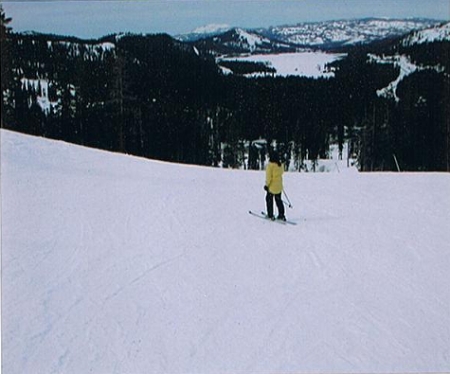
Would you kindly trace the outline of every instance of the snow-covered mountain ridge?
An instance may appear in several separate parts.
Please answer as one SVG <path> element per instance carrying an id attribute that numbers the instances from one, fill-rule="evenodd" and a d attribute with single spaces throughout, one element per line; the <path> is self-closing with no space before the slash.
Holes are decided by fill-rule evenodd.
<path id="1" fill-rule="evenodd" d="M 197 28 L 191 32 L 187 34 L 176 35 L 176 38 L 181 41 L 192 41 L 210 36 L 214 36 L 219 34 L 224 33 L 234 28 L 227 24 L 210 24 L 203 26 Z"/>
<path id="2" fill-rule="evenodd" d="M 79 56 L 86 60 L 101 59 L 105 58 L 105 54 L 110 53 L 114 53 L 115 46 L 115 41 L 120 37 L 120 33 L 115 37 L 110 37 L 93 40 L 88 40 L 72 37 L 68 37 L 53 35 L 47 35 L 47 39 L 46 43 L 47 47 L 50 52 L 57 51 L 64 51 L 67 55 L 72 57 Z M 40 33 L 32 32 L 26 32 L 21 34 L 24 39 L 31 39 L 29 40 L 37 39 L 45 35 Z M 38 43 L 37 41 L 33 41 L 33 43 Z M 23 44 L 22 40 L 21 44 Z"/>
<path id="3" fill-rule="evenodd" d="M 263 35 L 270 35 L 284 41 L 301 45 L 323 47 L 341 45 L 366 44 L 378 40 L 400 36 L 415 30 L 419 30 L 431 27 L 440 23 L 439 21 L 420 19 L 408 19 L 404 20 L 396 19 L 389 19 L 369 18 L 358 20 L 345 20 L 311 23 L 303 23 L 293 26 L 289 26 L 273 27 L 263 31 Z"/>
<path id="4" fill-rule="evenodd" d="M 286 212 L 298 225 L 286 226 L 251 217 L 247 210 L 264 210 L 264 172 L 237 171 L 178 165 L 114 154 L 1 130 L 2 282 L 2 370 L 9 374 L 60 373 L 131 373 L 332 372 L 446 372 L 450 366 L 450 301 L 449 274 L 450 176 L 446 173 L 335 173 L 329 174 L 285 173 L 285 187 L 294 206 Z"/>
<path id="5" fill-rule="evenodd" d="M 293 52 L 297 51 L 299 48 L 295 45 L 267 37 L 257 32 L 240 28 L 234 28 L 232 29 L 220 34 L 199 39 L 191 43 L 200 50 L 210 54 L 218 56 L 223 55 L 228 55 L 252 53 L 270 53 Z"/>
<path id="6" fill-rule="evenodd" d="M 345 45 L 364 44 L 383 39 L 397 37 L 407 34 L 413 31 L 420 30 L 439 25 L 442 21 L 423 19 L 387 19 L 370 18 L 366 19 L 344 20 L 317 22 L 306 22 L 295 25 L 289 25 L 264 28 L 251 29 L 244 30 L 254 37 L 266 38 L 270 40 L 274 43 L 281 43 L 289 46 L 322 48 L 333 48 Z M 217 29 L 211 33 L 208 27 L 203 34 L 197 30 L 195 33 L 178 36 L 179 39 L 185 41 L 194 41 L 216 37 L 231 31 L 227 28 L 223 29 Z M 236 28 L 235 30 L 243 30 Z"/>
<path id="7" fill-rule="evenodd" d="M 443 41 L 450 41 L 450 22 L 440 25 L 439 25 L 415 32 L 410 35 L 406 37 L 402 40 L 402 45 L 405 46 L 418 45 L 418 44 L 438 42 Z"/>

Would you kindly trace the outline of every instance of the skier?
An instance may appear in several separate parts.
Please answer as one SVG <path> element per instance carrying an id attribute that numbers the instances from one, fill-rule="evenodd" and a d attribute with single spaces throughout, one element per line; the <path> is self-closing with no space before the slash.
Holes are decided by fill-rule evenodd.
<path id="1" fill-rule="evenodd" d="M 275 151 L 269 151 L 269 163 L 266 169 L 266 181 L 264 189 L 267 193 L 266 195 L 267 217 L 273 220 L 275 220 L 273 212 L 273 203 L 274 197 L 277 207 L 278 211 L 278 215 L 277 219 L 281 220 L 286 221 L 284 207 L 281 195 L 283 190 L 283 181 L 282 177 L 284 170 L 284 166 L 281 162 L 278 153 Z"/>

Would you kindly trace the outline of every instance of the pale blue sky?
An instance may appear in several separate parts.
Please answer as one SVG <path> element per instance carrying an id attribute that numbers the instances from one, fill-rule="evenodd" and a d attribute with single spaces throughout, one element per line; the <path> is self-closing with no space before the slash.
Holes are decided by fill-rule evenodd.
<path id="1" fill-rule="evenodd" d="M 35 0 L 21 1 L 3 0 L 2 4 L 7 16 L 13 18 L 11 25 L 14 31 L 34 31 L 76 36 L 84 38 L 103 36 L 110 33 L 121 32 L 146 33 L 166 32 L 172 35 L 189 32 L 198 27 L 210 24 L 224 24 L 247 28 L 267 27 L 302 22 L 369 17 L 403 18 L 422 17 L 443 20 L 450 20 L 450 0 L 146 0 L 111 1 L 103 0 L 98 1 L 66 0 L 43 1 Z"/>

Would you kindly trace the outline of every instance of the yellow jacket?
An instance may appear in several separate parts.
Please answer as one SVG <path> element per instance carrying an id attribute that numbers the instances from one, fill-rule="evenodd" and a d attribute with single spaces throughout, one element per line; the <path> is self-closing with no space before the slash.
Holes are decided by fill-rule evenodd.
<path id="1" fill-rule="evenodd" d="M 270 193 L 275 194 L 280 194 L 283 190 L 283 186 L 282 177 L 284 170 L 284 165 L 279 166 L 277 162 L 270 162 L 266 169 L 266 185 L 268 188 Z"/>

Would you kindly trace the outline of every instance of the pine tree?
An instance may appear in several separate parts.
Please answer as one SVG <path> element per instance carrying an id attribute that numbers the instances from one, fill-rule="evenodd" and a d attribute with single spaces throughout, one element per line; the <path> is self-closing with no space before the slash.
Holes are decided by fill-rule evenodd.
<path id="1" fill-rule="evenodd" d="M 4 93 L 8 86 L 11 78 L 10 69 L 11 69 L 8 36 L 11 30 L 8 26 L 12 19 L 7 17 L 5 13 L 1 4 L 0 5 L 0 40 L 1 62 L 1 127 L 4 128 L 4 115 L 5 111 L 4 104 Z"/>

